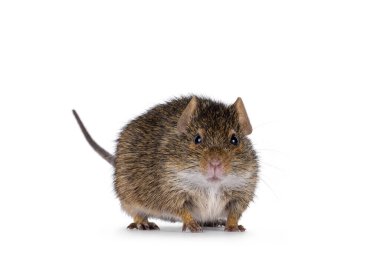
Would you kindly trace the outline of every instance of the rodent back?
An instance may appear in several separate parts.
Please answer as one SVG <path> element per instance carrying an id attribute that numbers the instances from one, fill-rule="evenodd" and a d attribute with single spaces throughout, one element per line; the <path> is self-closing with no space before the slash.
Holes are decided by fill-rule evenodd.
<path id="1" fill-rule="evenodd" d="M 240 160 L 245 159 L 248 163 L 252 162 L 256 159 L 256 155 L 249 140 L 246 135 L 247 126 L 244 130 L 241 123 L 245 124 L 249 124 L 248 131 L 250 126 L 248 118 L 246 116 L 248 123 L 239 119 L 240 115 L 237 110 L 240 105 L 244 113 L 246 113 L 240 97 L 232 107 L 206 98 L 199 97 L 195 97 L 196 103 L 195 110 L 191 113 L 190 118 L 186 123 L 181 133 L 178 127 L 179 122 L 194 99 L 194 97 L 182 97 L 154 107 L 128 124 L 123 130 L 118 141 L 117 156 L 118 161 L 122 160 L 133 163 L 137 166 L 152 166 L 161 165 L 166 162 L 178 167 L 186 166 L 186 163 L 193 163 L 200 159 L 204 150 L 218 146 L 223 148 L 229 152 L 236 151 L 235 147 L 230 145 L 231 137 L 231 130 L 239 138 L 240 146 L 239 152 L 234 152 Z M 194 149 L 193 142 L 199 131 L 203 131 L 204 138 L 203 149 Z"/>

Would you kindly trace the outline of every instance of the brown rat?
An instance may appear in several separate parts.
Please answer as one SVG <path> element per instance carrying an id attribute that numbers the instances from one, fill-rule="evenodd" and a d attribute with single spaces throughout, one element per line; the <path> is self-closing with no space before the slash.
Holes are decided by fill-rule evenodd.
<path id="1" fill-rule="evenodd" d="M 88 133 L 75 111 L 73 112 L 87 140 L 94 149 L 115 168 L 114 179 L 114 187 L 123 209 L 135 220 L 127 228 L 146 230 L 159 229 L 155 223 L 148 221 L 150 217 L 166 220 L 183 222 L 183 231 L 188 229 L 192 232 L 202 231 L 202 226 L 213 226 L 224 225 L 226 231 L 245 231 L 244 227 L 238 224 L 238 220 L 253 199 L 258 177 L 258 162 L 256 154 L 247 136 L 253 131 L 242 100 L 238 98 L 234 104 L 229 106 L 206 98 L 194 96 L 175 99 L 152 108 L 126 125 L 118 138 L 116 154 L 113 156 L 96 144 Z"/>

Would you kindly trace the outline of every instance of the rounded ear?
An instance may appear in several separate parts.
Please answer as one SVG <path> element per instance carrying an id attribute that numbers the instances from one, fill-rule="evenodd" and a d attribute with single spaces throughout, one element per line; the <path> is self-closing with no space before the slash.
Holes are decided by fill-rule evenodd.
<path id="1" fill-rule="evenodd" d="M 245 107 L 241 98 L 239 96 L 236 101 L 233 105 L 238 115 L 238 119 L 239 121 L 240 127 L 244 135 L 248 135 L 252 133 L 252 127 L 249 120 L 248 115 L 245 109 Z"/>
<path id="2" fill-rule="evenodd" d="M 185 133 L 187 128 L 190 123 L 193 116 L 196 110 L 197 106 L 197 100 L 195 96 L 193 96 L 180 117 L 177 123 L 177 130 L 181 133 Z"/>

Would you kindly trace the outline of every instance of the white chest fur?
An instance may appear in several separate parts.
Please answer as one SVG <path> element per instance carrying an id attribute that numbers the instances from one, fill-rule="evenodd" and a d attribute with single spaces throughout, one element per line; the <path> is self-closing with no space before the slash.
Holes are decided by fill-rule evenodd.
<path id="1" fill-rule="evenodd" d="M 247 184 L 246 178 L 233 175 L 229 175 L 225 177 L 219 182 L 208 182 L 201 173 L 194 171 L 183 171 L 175 174 L 177 174 L 176 178 L 173 182 L 178 188 L 187 192 L 192 196 L 193 206 L 193 215 L 197 220 L 204 221 L 214 221 L 220 218 L 226 218 L 227 214 L 225 210 L 228 200 L 224 196 L 224 191 L 227 190 L 243 187 Z"/>
<path id="2" fill-rule="evenodd" d="M 223 193 L 219 187 L 208 187 L 210 188 L 198 189 L 193 196 L 194 205 L 193 214 L 195 219 L 202 221 L 213 221 L 227 216 L 225 211 L 225 207 L 227 203 L 226 199 L 223 197 Z"/>

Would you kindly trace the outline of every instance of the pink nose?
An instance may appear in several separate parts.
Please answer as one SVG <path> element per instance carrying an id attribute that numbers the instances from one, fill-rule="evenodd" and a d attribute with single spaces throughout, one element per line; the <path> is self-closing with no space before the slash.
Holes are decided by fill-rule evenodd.
<path id="1" fill-rule="evenodd" d="M 214 159 L 210 161 L 209 164 L 210 168 L 216 173 L 217 171 L 221 171 L 222 169 L 222 163 L 221 161 L 217 159 Z"/>
<path id="2" fill-rule="evenodd" d="M 219 160 L 213 159 L 215 160 L 210 161 L 210 165 L 215 168 L 216 167 L 220 167 L 221 165 L 221 161 Z"/>

